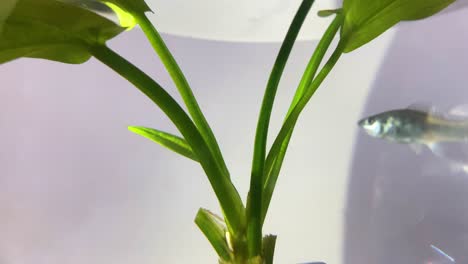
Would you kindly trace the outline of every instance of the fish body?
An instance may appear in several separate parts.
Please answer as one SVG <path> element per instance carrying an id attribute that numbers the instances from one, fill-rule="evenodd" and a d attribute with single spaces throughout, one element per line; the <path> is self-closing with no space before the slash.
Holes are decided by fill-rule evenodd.
<path id="1" fill-rule="evenodd" d="M 423 144 L 430 147 L 434 144 L 442 142 L 468 142 L 468 119 L 457 118 L 420 110 L 408 109 L 401 109 L 383 112 L 363 119 L 358 122 L 359 126 L 363 128 L 368 134 L 374 137 L 379 138 L 398 143 L 409 144 Z"/>
<path id="2" fill-rule="evenodd" d="M 454 173 L 461 172 L 468 174 L 468 143 L 468 106 L 457 106 L 448 113 L 437 112 L 431 107 L 429 111 L 409 108 L 386 111 L 363 119 L 358 122 L 359 126 L 363 128 L 370 136 L 392 142 L 409 145 L 416 153 L 420 153 L 423 146 L 427 146 L 436 156 L 446 161 L 450 168 Z"/>

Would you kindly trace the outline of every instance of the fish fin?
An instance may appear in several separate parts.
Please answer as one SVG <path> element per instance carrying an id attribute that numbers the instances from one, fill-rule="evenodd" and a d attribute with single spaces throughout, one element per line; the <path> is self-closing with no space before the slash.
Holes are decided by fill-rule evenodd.
<path id="1" fill-rule="evenodd" d="M 426 144 L 429 149 L 437 156 L 443 158 L 459 162 L 466 162 L 468 165 L 468 145 L 461 142 L 432 142 Z"/>
<path id="2" fill-rule="evenodd" d="M 413 143 L 409 145 L 412 150 L 417 154 L 421 154 L 422 152 L 423 145 L 418 143 Z"/>
<path id="3" fill-rule="evenodd" d="M 424 112 L 430 113 L 434 111 L 436 109 L 430 103 L 426 102 L 415 102 L 408 106 L 407 109 L 409 109 Z"/>
<path id="4" fill-rule="evenodd" d="M 433 152 L 433 154 L 447 162 L 451 170 L 456 173 L 461 172 L 468 173 L 468 144 L 464 144 L 459 142 L 439 142 L 435 143 L 431 143 L 427 144 L 428 148 Z"/>
<path id="5" fill-rule="evenodd" d="M 432 104 L 422 102 L 418 102 L 418 103 L 411 104 L 408 108 L 409 109 L 418 111 L 426 113 L 430 116 L 435 117 L 439 117 L 453 119 L 460 119 L 460 117 L 453 118 L 452 115 L 448 114 L 447 111 L 445 111 L 437 107 Z M 468 117 L 468 113 L 467 116 L 465 117 Z"/>
<path id="6" fill-rule="evenodd" d="M 441 144 L 433 142 L 426 144 L 429 149 L 437 156 L 444 158 L 445 158 L 445 152 L 444 148 L 441 147 Z"/>
<path id="7" fill-rule="evenodd" d="M 451 172 L 451 173 L 456 174 L 460 173 L 464 174 L 468 174 L 468 165 L 460 163 L 453 162 L 449 162 L 449 168 Z"/>
<path id="8" fill-rule="evenodd" d="M 449 116 L 460 118 L 468 118 L 468 104 L 464 104 L 462 105 L 458 105 L 450 109 L 449 112 L 448 111 Z"/>

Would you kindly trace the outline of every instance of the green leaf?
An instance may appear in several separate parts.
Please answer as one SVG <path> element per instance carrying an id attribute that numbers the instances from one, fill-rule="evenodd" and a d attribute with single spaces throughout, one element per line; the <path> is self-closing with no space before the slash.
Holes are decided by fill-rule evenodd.
<path id="1" fill-rule="evenodd" d="M 127 128 L 133 132 L 144 137 L 149 139 L 177 153 L 198 162 L 198 160 L 196 156 L 187 142 L 183 138 L 158 130 L 150 128 L 142 127 L 131 126 Z"/>
<path id="2" fill-rule="evenodd" d="M 112 3 L 106 3 L 107 6 L 112 9 L 117 16 L 119 20 L 120 25 L 128 30 L 132 29 L 137 23 L 137 22 L 134 16 L 131 14 L 122 9 L 118 6 Z"/>
<path id="3" fill-rule="evenodd" d="M 4 63 L 21 57 L 40 58 L 67 63 L 82 63 L 88 60 L 92 55 L 87 51 L 91 45 L 102 45 L 108 40 L 121 33 L 123 29 L 111 21 L 83 8 L 53 0 L 18 0 L 12 9 L 12 0 L 2 0 L 0 4 L 0 29 L 0 63 Z M 4 10 L 11 10 L 5 13 Z"/>
<path id="4" fill-rule="evenodd" d="M 254 257 L 261 254 L 262 234 L 262 221 L 261 217 L 262 211 L 262 203 L 264 176 L 264 167 L 268 132 L 271 115 L 275 97 L 280 80 L 290 54 L 303 23 L 311 8 L 315 0 L 303 0 L 292 21 L 278 54 L 267 84 L 264 95 L 257 125 L 254 146 L 254 151 L 249 194 L 247 202 L 248 227 L 247 231 L 247 235 L 249 251 L 249 256 Z"/>
<path id="5" fill-rule="evenodd" d="M 312 56 L 311 57 L 302 77 L 286 116 L 289 117 L 291 113 L 299 102 L 305 95 L 316 74 L 324 56 L 342 24 L 343 18 L 342 14 L 339 12 L 327 29 L 320 40 Z M 288 146 L 293 131 L 291 130 L 287 136 L 283 140 L 279 146 L 270 150 L 266 158 L 265 167 L 264 190 L 262 198 L 262 224 L 266 216 L 268 209 L 276 184 Z"/>
<path id="6" fill-rule="evenodd" d="M 232 254 L 226 239 L 226 234 L 227 230 L 221 217 L 220 217 L 205 209 L 200 208 L 195 218 L 195 222 L 200 229 L 204 234 L 211 244 L 223 262 L 229 263 L 232 258 Z"/>
<path id="7" fill-rule="evenodd" d="M 223 172 L 225 178 L 230 178 L 229 171 L 227 167 L 216 139 L 212 130 L 202 111 L 199 106 L 197 101 L 189 84 L 181 69 L 154 25 L 150 21 L 145 14 L 136 14 L 135 18 L 138 23 L 150 42 L 153 48 L 161 60 L 172 79 L 180 94 L 197 128 L 206 142 L 217 164 Z"/>
<path id="8" fill-rule="evenodd" d="M 126 79 L 142 92 L 162 110 L 166 114 L 189 144 L 199 161 L 208 178 L 213 189 L 218 199 L 229 227 L 233 230 L 232 234 L 240 233 L 244 228 L 245 224 L 245 210 L 240 196 L 235 187 L 230 179 L 223 177 L 223 173 L 216 163 L 207 144 L 203 139 L 193 122 L 183 109 L 172 96 L 155 81 L 145 73 L 118 54 L 106 46 L 93 46 L 91 50 L 94 57 L 106 65 Z"/>
<path id="9" fill-rule="evenodd" d="M 0 34 L 1 34 L 7 17 L 9 17 L 12 11 L 16 5 L 18 0 L 2 0 L 2 1 L 0 4 Z"/>
<path id="10" fill-rule="evenodd" d="M 118 16 L 121 24 L 124 26 L 139 24 L 145 34 L 173 80 L 187 108 L 204 140 L 206 141 L 217 164 L 223 172 L 224 176 L 229 179 L 230 176 L 217 141 L 209 125 L 200 108 L 196 99 L 182 71 L 161 37 L 154 25 L 150 22 L 145 13 L 150 10 L 143 0 L 99 0 L 112 8 Z"/>
<path id="11" fill-rule="evenodd" d="M 143 14 L 147 12 L 151 12 L 152 11 L 149 6 L 148 6 L 144 0 L 98 0 L 104 3 L 109 3 L 113 4 L 130 13 L 134 15 L 139 14 Z"/>
<path id="12" fill-rule="evenodd" d="M 59 0 L 62 1 L 66 1 L 66 2 L 89 7 L 94 11 L 97 11 L 96 8 L 99 8 L 99 5 L 103 5 L 113 11 L 117 17 L 121 26 L 126 28 L 128 30 L 132 29 L 137 23 L 137 17 L 144 16 L 145 12 L 150 12 L 151 10 L 144 0 Z"/>
<path id="13" fill-rule="evenodd" d="M 342 9 L 341 8 L 339 9 L 334 9 L 322 10 L 318 11 L 318 16 L 322 17 L 326 17 L 336 14 L 340 13 Z"/>
<path id="14" fill-rule="evenodd" d="M 453 3 L 456 0 L 344 0 L 343 4 L 343 8 L 345 15 L 345 20 L 341 34 L 342 38 L 347 38 L 347 44 L 345 48 L 345 52 L 353 51 L 377 37 L 388 29 L 395 25 L 400 21 L 422 19 L 430 16 L 438 12 Z"/>
<path id="15" fill-rule="evenodd" d="M 277 236 L 273 235 L 266 235 L 263 239 L 263 251 L 264 263 L 267 264 L 273 264 L 274 254 Z"/>

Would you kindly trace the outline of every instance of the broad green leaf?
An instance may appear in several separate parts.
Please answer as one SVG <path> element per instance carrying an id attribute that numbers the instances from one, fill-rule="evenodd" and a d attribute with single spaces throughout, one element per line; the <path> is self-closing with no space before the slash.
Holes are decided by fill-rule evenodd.
<path id="1" fill-rule="evenodd" d="M 2 2 L 0 4 L 0 34 L 1 34 L 3 29 L 6 18 L 9 17 L 14 8 L 17 3 L 18 0 L 2 0 Z"/>
<path id="2" fill-rule="evenodd" d="M 231 263 L 232 254 L 226 239 L 226 234 L 227 230 L 223 222 L 222 218 L 205 209 L 200 208 L 195 218 L 195 222 L 200 229 L 204 234 L 211 244 L 221 259 L 222 262 Z"/>
<path id="3" fill-rule="evenodd" d="M 131 14 L 143 14 L 147 12 L 151 12 L 151 10 L 144 0 L 98 0 L 106 4 L 110 3 L 114 5 Z"/>
<path id="4" fill-rule="evenodd" d="M 345 48 L 345 52 L 349 52 L 354 50 L 374 39 L 387 30 L 401 21 L 422 19 L 430 16 L 440 11 L 456 0 L 344 0 L 343 5 L 343 9 L 345 16 L 345 20 L 341 34 L 341 38 L 347 38 L 347 44 Z"/>
<path id="5" fill-rule="evenodd" d="M 114 21 L 117 21 L 120 25 L 128 30 L 132 29 L 137 23 L 134 16 L 130 13 L 119 6 L 106 0 L 58 0 L 63 2 L 73 4 L 78 6 L 83 7 L 110 19 Z"/>
<path id="6" fill-rule="evenodd" d="M 91 56 L 88 50 L 90 46 L 103 44 L 123 31 L 123 29 L 111 21 L 83 8 L 53 0 L 17 0 L 15 5 L 11 10 L 11 0 L 1 0 L 0 10 L 6 7 L 10 7 L 11 12 L 0 12 L 0 19 L 0 59 L 1 64 L 21 57 L 40 58 L 73 64 L 82 63 L 88 60 Z"/>
<path id="7" fill-rule="evenodd" d="M 109 6 L 108 6 L 104 3 L 98 0 L 56 0 L 67 4 L 72 4 L 83 8 L 88 9 L 96 13 L 103 15 L 103 14 L 107 14 L 113 12 Z"/>
<path id="8" fill-rule="evenodd" d="M 110 3 L 106 3 L 115 13 L 117 16 L 119 20 L 120 25 L 128 30 L 132 29 L 137 23 L 137 22 L 134 16 L 122 9 L 118 6 L 114 4 Z"/>
<path id="9" fill-rule="evenodd" d="M 182 138 L 165 132 L 150 128 L 130 126 L 128 129 L 133 132 L 139 135 L 149 139 L 177 153 L 198 162 L 198 160 L 196 156 L 187 142 Z"/>

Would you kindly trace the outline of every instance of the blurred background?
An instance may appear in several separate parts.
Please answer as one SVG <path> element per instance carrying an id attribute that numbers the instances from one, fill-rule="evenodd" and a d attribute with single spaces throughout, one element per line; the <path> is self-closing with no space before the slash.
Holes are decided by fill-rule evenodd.
<path id="1" fill-rule="evenodd" d="M 176 132 L 170 122 L 150 101 L 123 79 L 93 59 L 83 65 L 67 65 L 40 60 L 22 59 L 0 66 L 0 213 L 0 263 L 13 264 L 96 263 L 216 263 L 216 255 L 193 221 L 199 206 L 219 212 L 216 199 L 202 170 L 198 165 L 128 131 L 127 125 L 141 125 Z M 279 236 L 275 257 L 277 263 L 296 263 L 321 260 L 327 263 L 370 264 L 378 263 L 421 264 L 436 261 L 429 245 L 436 245 L 462 263 L 467 263 L 467 227 L 468 209 L 463 203 L 468 194 L 467 174 L 450 172 L 446 165 L 427 151 L 418 156 L 406 146 L 395 145 L 368 137 L 355 125 L 361 117 L 394 108 L 403 108 L 415 102 L 424 101 L 443 106 L 466 103 L 468 20 L 465 0 L 443 14 L 422 21 L 403 23 L 359 50 L 343 56 L 304 112 L 293 136 L 264 229 Z M 287 27 L 300 1 L 272 1 L 254 4 L 251 9 L 243 1 L 237 7 L 198 3 L 198 9 L 189 9 L 190 1 L 155 1 L 149 5 L 155 10 L 154 21 L 165 32 L 163 36 L 187 77 L 202 108 L 218 139 L 235 183 L 243 197 L 247 196 L 255 127 L 266 82 Z M 282 80 L 273 115 L 271 138 L 276 134 L 307 62 L 329 20 L 325 19 L 323 24 L 303 29 L 302 41 L 296 44 Z M 153 77 L 178 98 L 170 79 L 138 27 L 110 41 L 110 46 Z M 210 19 L 202 14 L 209 6 L 231 11 Z M 232 28 L 236 21 L 251 21 L 250 27 Z M 324 1 L 324 9 L 339 5 L 334 1 Z M 309 23 L 315 19 L 315 11 L 323 8 L 317 2 Z M 179 14 L 191 20 L 185 22 L 173 14 Z M 212 28 L 202 26 L 203 17 Z"/>

